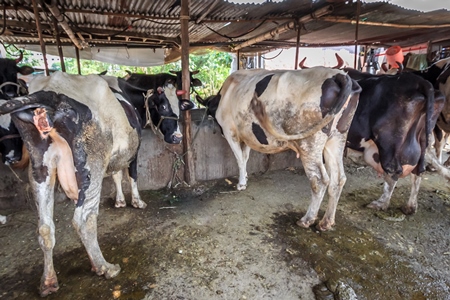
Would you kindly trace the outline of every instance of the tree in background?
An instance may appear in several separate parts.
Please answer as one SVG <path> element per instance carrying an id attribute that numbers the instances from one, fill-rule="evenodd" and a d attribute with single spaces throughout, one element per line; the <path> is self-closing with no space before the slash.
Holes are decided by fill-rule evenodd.
<path id="1" fill-rule="evenodd" d="M 195 77 L 202 81 L 203 86 L 195 89 L 202 97 L 208 96 L 213 94 L 217 94 L 222 84 L 229 74 L 231 68 L 232 56 L 230 53 L 214 51 L 208 51 L 204 54 L 200 55 L 190 55 L 190 71 L 198 70 L 199 72 Z M 152 67 L 123 66 L 119 65 L 88 60 L 80 60 L 81 72 L 83 75 L 90 74 L 98 74 L 104 71 L 109 75 L 119 77 L 123 77 L 127 74 L 127 70 L 133 73 L 153 74 L 164 73 L 168 73 L 172 70 L 176 71 L 181 70 L 181 61 L 173 62 L 165 65 Z M 72 58 L 65 58 L 64 60 L 67 73 L 74 74 L 78 74 L 76 59 Z M 61 70 L 61 64 L 58 62 L 53 64 L 50 68 L 54 70 Z"/>

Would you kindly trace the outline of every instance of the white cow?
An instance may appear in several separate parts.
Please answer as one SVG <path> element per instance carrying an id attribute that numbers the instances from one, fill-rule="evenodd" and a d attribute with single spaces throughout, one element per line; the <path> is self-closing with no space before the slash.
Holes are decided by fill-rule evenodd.
<path id="1" fill-rule="evenodd" d="M 208 111 L 218 122 L 237 160 L 239 171 L 238 190 L 245 190 L 247 183 L 247 175 L 246 166 L 249 156 L 250 149 L 265 153 L 276 153 L 290 149 L 296 152 L 302 163 L 311 184 L 312 199 L 306 215 L 296 223 L 303 227 L 309 227 L 315 220 L 325 192 L 328 188 L 329 201 L 326 212 L 318 227 L 321 231 L 329 229 L 334 225 L 336 206 L 346 180 L 343 164 L 343 152 L 349 127 L 358 102 L 360 86 L 343 71 L 324 67 L 314 67 L 309 69 L 293 71 L 245 70 L 235 72 L 226 79 L 218 95 L 212 96 L 204 100 L 198 97 L 198 101 L 208 107 Z"/>

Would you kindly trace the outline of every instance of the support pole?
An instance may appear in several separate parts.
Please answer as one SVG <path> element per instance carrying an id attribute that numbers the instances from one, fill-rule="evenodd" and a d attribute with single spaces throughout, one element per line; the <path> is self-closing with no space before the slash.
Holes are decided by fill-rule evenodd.
<path id="1" fill-rule="evenodd" d="M 299 22 L 297 25 L 297 33 L 296 46 L 295 63 L 294 69 L 297 70 L 299 66 L 298 67 L 299 53 L 300 39 L 301 27 Z"/>
<path id="2" fill-rule="evenodd" d="M 81 75 L 81 70 L 80 57 L 79 50 L 76 46 L 75 48 L 76 55 L 77 65 L 78 71 L 78 75 Z"/>
<path id="3" fill-rule="evenodd" d="M 53 21 L 55 33 L 57 45 L 57 47 L 60 59 L 61 67 L 62 72 L 66 72 L 64 59 L 61 42 L 58 27 L 58 23 L 56 19 L 56 18 L 52 17 Z"/>
<path id="4" fill-rule="evenodd" d="M 49 76 L 49 72 L 48 65 L 47 61 L 46 54 L 45 44 L 43 40 L 41 26 L 40 22 L 39 11 L 37 5 L 36 0 L 34 0 L 32 1 L 33 5 L 33 10 L 35 17 L 36 22 L 36 26 L 40 43 L 41 51 L 43 56 L 45 71 L 46 76 Z"/>
<path id="5" fill-rule="evenodd" d="M 358 47 L 358 41 L 359 25 L 359 21 L 361 5 L 361 0 L 357 0 L 357 5 L 356 20 L 355 39 L 355 48 L 354 65 L 354 69 L 357 69 L 357 58 L 359 58 Z"/>
<path id="6" fill-rule="evenodd" d="M 186 97 L 190 98 L 190 80 L 189 57 L 189 0 L 181 0 L 181 11 L 180 15 L 181 33 L 181 50 L 182 72 L 182 82 L 183 90 L 187 91 Z M 185 154 L 184 176 L 186 181 L 190 186 L 196 182 L 193 156 L 191 146 L 192 142 L 191 131 L 191 114 L 189 110 L 183 112 L 183 151 Z"/>

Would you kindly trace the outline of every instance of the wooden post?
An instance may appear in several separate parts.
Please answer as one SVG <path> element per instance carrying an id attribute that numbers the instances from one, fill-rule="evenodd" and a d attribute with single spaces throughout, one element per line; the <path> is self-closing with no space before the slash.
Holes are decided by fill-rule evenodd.
<path id="1" fill-rule="evenodd" d="M 359 25 L 359 21 L 361 6 L 361 0 L 357 0 L 357 5 L 356 20 L 355 39 L 355 48 L 354 65 L 354 69 L 357 69 L 357 63 L 356 65 L 357 59 L 358 57 L 359 59 L 358 46 L 358 37 Z"/>
<path id="2" fill-rule="evenodd" d="M 295 67 L 294 65 L 295 70 L 297 70 L 299 66 L 298 65 L 299 48 L 300 42 L 300 37 L 301 27 L 299 21 L 297 24 L 297 33 L 296 46 L 295 63 Z"/>
<path id="3" fill-rule="evenodd" d="M 81 68 L 80 61 L 79 48 L 75 46 L 76 55 L 77 65 L 78 71 L 78 75 L 81 75 Z"/>
<path id="4" fill-rule="evenodd" d="M 183 90 L 187 91 L 186 96 L 190 100 L 190 80 L 189 57 L 189 0 L 181 0 L 181 11 L 180 15 L 181 33 L 181 50 L 182 72 L 182 82 Z M 183 151 L 185 154 L 184 176 L 186 182 L 190 185 L 195 184 L 196 180 L 195 175 L 195 170 L 191 145 L 192 141 L 191 128 L 191 115 L 190 111 L 184 111 L 183 116 Z"/>
<path id="5" fill-rule="evenodd" d="M 34 0 L 32 1 L 33 5 L 33 11 L 35 16 L 36 26 L 40 43 L 41 51 L 43 56 L 45 71 L 46 76 L 50 75 L 49 74 L 49 72 L 48 65 L 46 55 L 45 44 L 42 37 L 42 33 L 39 15 L 39 11 L 37 5 L 36 0 Z"/>
<path id="6" fill-rule="evenodd" d="M 61 64 L 61 70 L 64 72 L 66 72 L 64 59 L 60 37 L 58 27 L 58 23 L 55 17 L 52 17 L 55 30 L 56 41 Z"/>

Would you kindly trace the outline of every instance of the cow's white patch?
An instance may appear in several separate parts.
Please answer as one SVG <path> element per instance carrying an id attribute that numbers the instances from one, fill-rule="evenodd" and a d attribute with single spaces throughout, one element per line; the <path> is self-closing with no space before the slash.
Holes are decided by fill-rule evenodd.
<path id="1" fill-rule="evenodd" d="M 9 127 L 11 123 L 11 119 L 10 114 L 6 114 L 4 115 L 0 115 L 0 126 L 5 129 L 9 129 Z M 8 101 L 6 100 L 0 100 L 0 105 L 1 105 Z"/>
<path id="2" fill-rule="evenodd" d="M 6 224 L 7 220 L 7 217 L 2 215 L 0 215 L 0 223 L 2 224 Z"/>
<path id="3" fill-rule="evenodd" d="M 176 94 L 176 88 L 174 85 L 170 84 L 169 85 L 165 87 L 164 91 L 167 98 L 168 99 L 172 109 L 173 113 L 175 113 L 178 117 L 180 116 L 179 101 L 179 100 Z"/>

